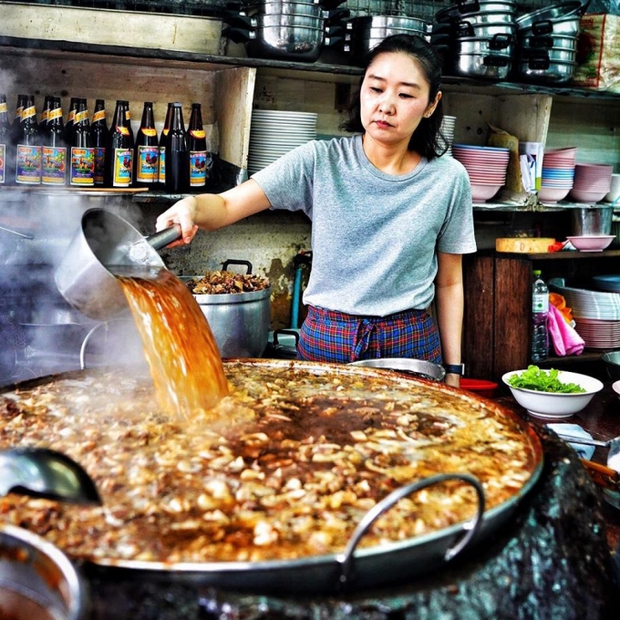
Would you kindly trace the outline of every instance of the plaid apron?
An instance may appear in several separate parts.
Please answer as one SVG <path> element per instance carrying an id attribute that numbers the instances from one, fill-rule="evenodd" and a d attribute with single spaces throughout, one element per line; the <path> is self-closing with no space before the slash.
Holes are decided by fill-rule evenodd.
<path id="1" fill-rule="evenodd" d="M 385 317 L 357 316 L 310 306 L 307 315 L 301 329 L 298 350 L 298 358 L 302 360 L 338 363 L 348 363 L 362 359 L 391 358 L 408 358 L 421 359 L 441 364 L 441 350 L 438 332 L 432 317 L 424 310 L 408 310 Z"/>

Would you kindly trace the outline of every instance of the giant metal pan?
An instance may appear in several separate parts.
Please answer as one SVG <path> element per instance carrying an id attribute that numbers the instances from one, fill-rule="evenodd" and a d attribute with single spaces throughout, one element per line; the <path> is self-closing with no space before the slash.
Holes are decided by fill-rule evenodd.
<path id="1" fill-rule="evenodd" d="M 459 523 L 435 532 L 380 546 L 357 548 L 357 544 L 376 517 L 371 510 L 364 518 L 341 554 L 329 554 L 290 560 L 251 562 L 187 562 L 171 563 L 131 560 L 98 559 L 85 567 L 89 570 L 112 577 L 118 572 L 142 579 L 176 580 L 238 591 L 284 594 L 334 593 L 342 588 L 357 590 L 410 580 L 441 567 L 470 543 L 475 546 L 511 520 L 520 502 L 533 488 L 541 473 L 543 460 L 542 446 L 534 430 L 515 413 L 495 402 L 443 384 L 413 377 L 389 370 L 323 363 L 264 359 L 233 359 L 224 361 L 224 370 L 239 364 L 249 374 L 256 368 L 265 370 L 291 368 L 309 380 L 327 374 L 355 376 L 361 380 L 388 377 L 395 387 L 420 386 L 431 394 L 445 391 L 459 394 L 463 405 L 479 415 L 481 407 L 494 416 L 508 416 L 521 428 L 531 451 L 531 475 L 507 501 L 485 510 L 479 496 L 478 508 L 480 515 L 467 522 Z M 417 485 L 405 485 L 376 505 L 382 513 L 402 497 L 409 495 L 412 501 L 416 500 L 416 490 L 435 483 L 437 479 L 425 478 Z M 63 374 L 20 383 L 24 389 L 58 379 Z M 460 478 L 465 483 L 476 487 L 476 479 L 463 472 L 444 476 Z M 66 373 L 73 381 L 88 377 L 88 372 Z M 2 390 L 11 392 L 16 386 Z"/>

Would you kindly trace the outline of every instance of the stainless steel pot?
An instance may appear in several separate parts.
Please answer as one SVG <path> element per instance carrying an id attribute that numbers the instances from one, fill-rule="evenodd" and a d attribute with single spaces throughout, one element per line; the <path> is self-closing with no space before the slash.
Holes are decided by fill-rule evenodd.
<path id="1" fill-rule="evenodd" d="M 448 7 L 439 11 L 435 15 L 435 21 L 441 23 L 449 23 L 455 21 L 459 21 L 463 16 L 480 15 L 490 15 L 507 13 L 513 15 L 517 12 L 517 3 L 512 1 L 492 0 L 488 1 L 482 0 L 471 0 L 462 2 Z"/>
<path id="2" fill-rule="evenodd" d="M 466 37 L 485 38 L 490 38 L 496 35 L 506 35 L 510 37 L 514 40 L 516 33 L 516 27 L 513 23 L 497 22 L 493 22 L 478 24 L 465 19 L 455 26 L 455 35 L 460 38 Z"/>
<path id="3" fill-rule="evenodd" d="M 82 580 L 69 560 L 58 548 L 34 534 L 23 529 L 0 523 L 0 618 L 8 620 L 80 620 L 87 617 L 87 600 Z"/>
<path id="4" fill-rule="evenodd" d="M 574 207 L 570 209 L 571 213 L 572 236 L 591 235 L 610 235 L 613 216 L 613 208 L 610 204 L 609 206 Z"/>
<path id="5" fill-rule="evenodd" d="M 495 80 L 502 80 L 506 79 L 510 72 L 512 67 L 512 56 L 509 54 L 493 53 L 485 53 L 471 54 L 461 53 L 457 55 L 454 65 L 454 70 L 456 74 L 473 77 L 478 77 Z"/>
<path id="6" fill-rule="evenodd" d="M 526 59 L 520 58 L 516 63 L 515 67 L 517 75 L 526 81 L 542 83 L 551 83 L 555 84 L 568 82 L 574 75 L 577 63 L 569 61 L 565 62 L 561 61 L 552 61 L 545 50 L 535 53 L 530 53 Z"/>
<path id="7" fill-rule="evenodd" d="M 519 45 L 524 49 L 532 48 L 539 49 L 559 49 L 575 51 L 577 50 L 578 42 L 578 37 L 570 35 L 531 35 L 523 37 L 519 37 Z"/>
<path id="8" fill-rule="evenodd" d="M 525 29 L 534 28 L 535 24 L 549 23 L 553 26 L 567 18 L 576 19 L 578 23 L 583 7 L 581 0 L 569 0 L 571 1 L 556 4 L 530 12 L 517 18 L 516 22 L 519 29 Z"/>
<path id="9" fill-rule="evenodd" d="M 89 209 L 82 216 L 80 225 L 55 271 L 54 277 L 57 288 L 66 301 L 91 319 L 100 320 L 111 318 L 129 309 L 121 287 L 113 271 L 131 271 L 136 274 L 145 275 L 166 267 L 156 250 L 164 247 L 180 236 L 180 227 L 172 227 L 146 238 L 126 220 L 103 209 Z"/>

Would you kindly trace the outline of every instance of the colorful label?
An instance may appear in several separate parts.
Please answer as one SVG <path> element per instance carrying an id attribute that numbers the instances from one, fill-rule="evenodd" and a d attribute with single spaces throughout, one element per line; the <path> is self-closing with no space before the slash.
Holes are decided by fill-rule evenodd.
<path id="1" fill-rule="evenodd" d="M 16 182 L 19 184 L 41 184 L 41 147 L 18 144 L 16 151 Z"/>
<path id="2" fill-rule="evenodd" d="M 36 117 L 36 110 L 35 106 L 31 106 L 23 109 L 22 114 L 22 121 L 24 121 L 32 117 Z"/>
<path id="3" fill-rule="evenodd" d="M 83 110 L 76 113 L 74 119 L 75 124 L 79 124 L 84 121 L 88 120 L 88 112 L 87 110 Z"/>
<path id="4" fill-rule="evenodd" d="M 165 183 L 165 147 L 159 147 L 159 183 Z"/>
<path id="5" fill-rule="evenodd" d="M 6 144 L 0 144 L 0 184 L 6 184 Z"/>
<path id="6" fill-rule="evenodd" d="M 206 182 L 207 162 L 207 151 L 190 151 L 190 187 L 200 187 L 205 186 Z"/>
<path id="7" fill-rule="evenodd" d="M 62 116 L 62 109 L 60 108 L 54 108 L 48 112 L 48 121 L 51 121 L 55 119 L 63 117 Z"/>
<path id="8" fill-rule="evenodd" d="M 71 164 L 70 185 L 91 186 L 94 184 L 94 149 L 90 147 L 71 147 Z"/>
<path id="9" fill-rule="evenodd" d="M 94 147 L 94 160 L 95 164 L 94 173 L 94 181 L 95 185 L 104 185 L 105 154 L 106 150 L 104 147 Z"/>
<path id="10" fill-rule="evenodd" d="M 64 147 L 47 147 L 42 147 L 41 180 L 42 184 L 47 185 L 64 185 L 66 182 L 66 169 L 67 149 Z"/>
<path id="11" fill-rule="evenodd" d="M 156 146 L 148 146 L 142 145 L 138 147 L 138 156 L 136 164 L 137 166 L 136 177 L 137 181 L 144 183 L 156 183 L 159 178 L 159 148 Z"/>
<path id="12" fill-rule="evenodd" d="M 129 187 L 132 180 L 132 172 L 133 154 L 131 149 L 114 149 L 113 162 L 113 187 Z"/>
<path id="13" fill-rule="evenodd" d="M 0 102 L 0 114 L 3 113 L 8 112 L 8 106 L 6 102 Z"/>
<path id="14" fill-rule="evenodd" d="M 103 120 L 105 120 L 106 116 L 106 112 L 104 108 L 103 110 L 99 110 L 94 112 L 92 119 L 93 124 L 94 123 Z"/>

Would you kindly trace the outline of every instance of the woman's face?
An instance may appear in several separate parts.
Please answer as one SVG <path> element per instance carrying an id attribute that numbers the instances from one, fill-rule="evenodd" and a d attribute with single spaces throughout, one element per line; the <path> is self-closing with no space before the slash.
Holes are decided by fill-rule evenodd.
<path id="1" fill-rule="evenodd" d="M 418 62 L 408 54 L 396 52 L 379 54 L 367 69 L 362 85 L 360 96 L 361 121 L 368 137 L 376 141 L 391 145 L 403 142 L 407 143 L 423 117 L 431 115 L 441 97 L 439 92 L 434 102 L 429 102 L 429 92 L 430 86 Z"/>

